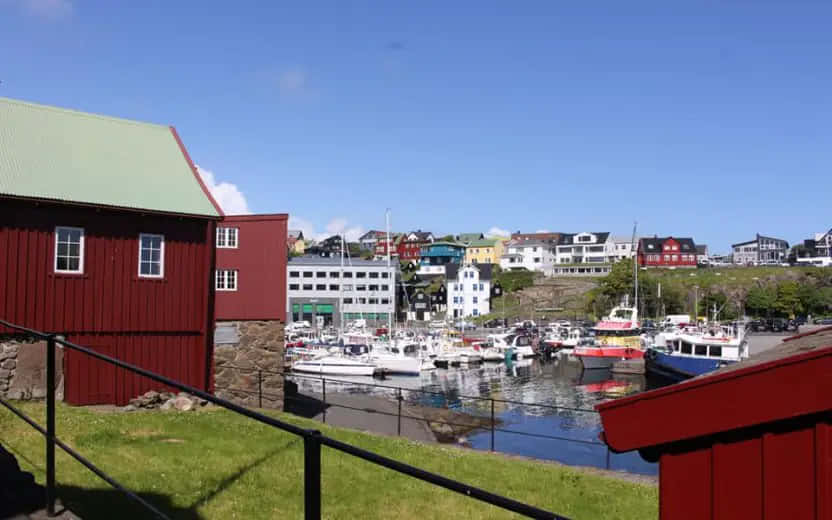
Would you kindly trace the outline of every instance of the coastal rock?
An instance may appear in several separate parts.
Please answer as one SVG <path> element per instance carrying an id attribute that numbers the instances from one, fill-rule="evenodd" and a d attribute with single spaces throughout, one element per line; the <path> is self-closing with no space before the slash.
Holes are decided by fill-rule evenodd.
<path id="1" fill-rule="evenodd" d="M 194 402 L 190 399 L 184 395 L 180 395 L 173 401 L 173 405 L 177 410 L 182 411 L 190 411 L 194 409 Z"/>

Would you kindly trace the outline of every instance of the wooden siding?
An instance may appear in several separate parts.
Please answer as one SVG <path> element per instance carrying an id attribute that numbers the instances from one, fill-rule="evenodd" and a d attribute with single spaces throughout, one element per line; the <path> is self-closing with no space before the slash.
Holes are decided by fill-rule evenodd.
<path id="1" fill-rule="evenodd" d="M 210 390 L 208 382 L 210 378 L 205 366 L 211 366 L 207 359 L 208 353 L 204 336 L 197 334 L 165 335 L 108 334 L 82 334 L 68 336 L 68 340 L 101 353 L 152 371 L 203 390 Z M 169 390 L 179 392 L 144 377 L 66 348 L 64 364 L 66 376 L 65 381 L 65 401 L 75 405 L 85 405 L 113 403 L 124 406 L 131 398 L 151 390 Z"/>
<path id="2" fill-rule="evenodd" d="M 755 519 L 821 520 L 827 519 L 832 498 L 829 480 L 831 470 L 829 424 L 810 418 L 791 424 L 787 429 L 778 423 L 762 429 L 749 430 L 742 438 L 716 443 L 703 448 L 664 453 L 660 460 L 660 519 L 709 519 L 716 520 Z"/>
<path id="3" fill-rule="evenodd" d="M 0 205 L 0 316 L 9 321 L 40 330 L 68 334 L 76 333 L 131 332 L 187 332 L 204 334 L 208 327 L 212 286 L 213 222 L 206 220 L 138 214 L 3 199 Z M 56 274 L 53 269 L 55 236 L 55 226 L 83 227 L 85 232 L 83 274 Z M 138 277 L 138 236 L 140 232 L 164 234 L 165 238 L 164 263 L 164 279 L 150 279 Z"/>
<path id="4" fill-rule="evenodd" d="M 237 283 L 239 288 L 235 291 L 216 291 L 216 320 L 286 320 L 287 263 L 287 214 L 268 215 L 228 216 L 218 227 L 238 228 L 238 248 L 216 248 L 216 269 L 234 269 L 238 271 Z"/>

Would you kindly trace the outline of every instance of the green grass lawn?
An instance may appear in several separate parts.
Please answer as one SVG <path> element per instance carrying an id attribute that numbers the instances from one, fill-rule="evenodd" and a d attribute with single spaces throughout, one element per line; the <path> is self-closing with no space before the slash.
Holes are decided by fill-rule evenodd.
<path id="1" fill-rule="evenodd" d="M 188 413 L 166 412 L 111 413 L 59 405 L 57 417 L 57 436 L 129 488 L 159 505 L 175 519 L 301 518 L 303 513 L 303 440 L 224 410 L 214 409 Z M 333 428 L 281 413 L 278 417 L 303 426 L 321 429 L 326 435 L 405 462 L 576 519 L 648 519 L 657 517 L 657 488 L 583 472 L 562 466 L 398 439 Z M 350 519 L 509 518 L 513 515 L 499 509 L 323 447 L 322 458 L 322 517 Z M 57 471 L 61 499 L 85 520 L 145 518 L 146 514 L 58 448 Z M 44 483 L 44 437 L 5 409 L 0 407 L 0 441 L 40 483 Z M 45 406 L 38 403 L 19 403 L 23 411 L 45 425 Z"/>

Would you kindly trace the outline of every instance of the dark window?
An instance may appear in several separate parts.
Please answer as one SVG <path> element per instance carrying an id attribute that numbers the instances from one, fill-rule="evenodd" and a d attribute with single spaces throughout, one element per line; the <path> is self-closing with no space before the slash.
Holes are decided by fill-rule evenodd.
<path id="1" fill-rule="evenodd" d="M 382 285 L 381 288 L 384 291 L 388 291 L 389 289 L 389 285 Z"/>
<path id="2" fill-rule="evenodd" d="M 355 275 L 356 278 L 366 278 L 367 274 L 366 272 L 356 272 Z"/>
<path id="3" fill-rule="evenodd" d="M 289 274 L 290 278 L 298 278 L 300 275 L 298 271 L 290 271 Z"/>
<path id="4" fill-rule="evenodd" d="M 321 291 L 327 290 L 326 289 L 326 284 L 317 284 L 316 286 L 316 290 Z"/>
<path id="5" fill-rule="evenodd" d="M 372 291 L 377 291 L 379 287 L 378 285 L 369 285 L 369 290 Z"/>
<path id="6" fill-rule="evenodd" d="M 312 278 L 313 276 L 313 272 L 309 271 L 307 271 L 303 273 L 303 277 L 306 278 Z"/>
<path id="7" fill-rule="evenodd" d="M 696 345 L 695 348 L 695 354 L 699 356 L 706 356 L 707 354 L 707 345 Z"/>
<path id="8" fill-rule="evenodd" d="M 389 278 L 389 273 L 385 272 L 381 273 L 382 278 L 386 278 L 385 279 Z"/>
<path id="9" fill-rule="evenodd" d="M 356 291 L 365 291 L 367 290 L 366 285 L 356 285 Z"/>
<path id="10" fill-rule="evenodd" d="M 326 276 L 326 272 L 320 271 L 321 272 L 317 272 L 316 275 L 317 278 L 325 278 Z"/>
<path id="11" fill-rule="evenodd" d="M 329 290 L 332 291 L 338 291 L 339 289 L 339 285 L 337 284 L 330 284 L 329 286 Z"/>
<path id="12" fill-rule="evenodd" d="M 353 277 L 353 273 L 351 272 L 344 272 L 343 274 L 343 278 L 351 278 Z"/>
<path id="13" fill-rule="evenodd" d="M 722 355 L 721 348 L 723 347 L 719 346 L 710 346 L 709 352 L 709 356 L 712 357 L 721 357 Z"/>
<path id="14" fill-rule="evenodd" d="M 379 273 L 377 272 L 370 272 L 369 274 L 369 278 L 375 279 L 379 278 Z"/>
<path id="15" fill-rule="evenodd" d="M 299 290 L 299 284 L 289 284 L 289 290 Z"/>
<path id="16" fill-rule="evenodd" d="M 378 304 L 378 299 L 376 298 L 369 298 L 368 301 L 369 304 L 373 305 Z"/>
<path id="17" fill-rule="evenodd" d="M 387 298 L 382 298 L 381 300 L 381 304 L 385 305 L 389 304 L 390 300 Z"/>
<path id="18" fill-rule="evenodd" d="M 304 284 L 303 286 L 303 290 L 309 291 L 313 289 L 313 285 L 311 284 Z"/>
<path id="19" fill-rule="evenodd" d="M 339 278 L 340 273 L 337 271 L 332 271 L 334 272 L 330 272 L 330 277 L 333 278 Z"/>
<path id="20" fill-rule="evenodd" d="M 692 352 L 692 345 L 689 343 L 682 343 L 681 346 L 681 353 L 684 354 L 691 354 Z"/>
<path id="21" fill-rule="evenodd" d="M 343 301 L 344 304 L 351 304 L 353 303 L 353 299 L 351 298 L 344 298 Z"/>

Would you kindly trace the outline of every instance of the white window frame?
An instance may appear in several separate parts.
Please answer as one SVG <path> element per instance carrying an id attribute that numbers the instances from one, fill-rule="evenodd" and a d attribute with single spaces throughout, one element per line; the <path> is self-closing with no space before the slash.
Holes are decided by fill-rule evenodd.
<path id="1" fill-rule="evenodd" d="M 239 228 L 235 227 L 230 227 L 218 226 L 216 234 L 216 248 L 222 248 L 237 249 L 239 244 Z M 229 245 L 229 234 L 233 229 L 234 245 Z M 222 235 L 222 241 L 219 239 Z"/>
<path id="2" fill-rule="evenodd" d="M 138 250 L 138 258 L 137 275 L 141 278 L 156 278 L 154 279 L 164 278 L 165 256 L 165 238 L 163 234 L 145 233 L 139 233 Z M 159 262 L 160 266 L 160 270 L 159 274 L 143 274 L 141 271 L 142 258 L 141 260 L 142 244 L 142 240 L 144 237 L 153 238 L 160 238 L 160 257 Z"/>
<path id="3" fill-rule="evenodd" d="M 55 230 L 53 262 L 53 272 L 60 274 L 84 274 L 85 233 L 85 228 L 68 226 L 56 226 Z M 58 238 L 60 230 L 80 231 L 79 258 L 79 266 L 78 270 L 58 269 Z"/>
<path id="4" fill-rule="evenodd" d="M 239 277 L 237 269 L 215 269 L 215 290 L 227 292 L 228 291 L 237 291 L 239 287 Z M 218 283 L 220 275 L 220 273 L 229 273 L 234 272 L 234 287 L 229 289 L 228 284 L 228 279 L 226 275 L 223 275 L 225 288 L 220 288 Z"/>

